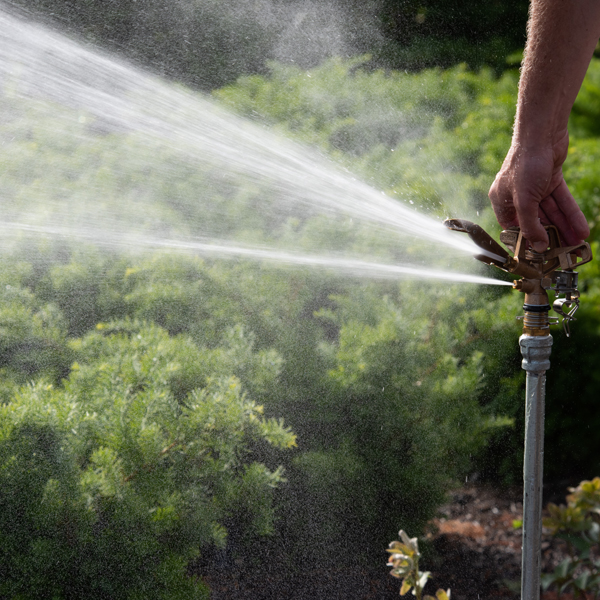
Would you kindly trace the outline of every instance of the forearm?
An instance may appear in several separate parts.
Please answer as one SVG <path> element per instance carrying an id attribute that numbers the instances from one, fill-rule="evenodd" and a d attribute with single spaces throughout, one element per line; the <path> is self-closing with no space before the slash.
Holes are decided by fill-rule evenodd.
<path id="1" fill-rule="evenodd" d="M 600 34 L 600 0 L 531 0 L 531 12 L 528 30 L 528 41 L 520 79 L 516 118 L 511 147 L 490 190 L 489 196 L 498 221 L 504 227 L 519 226 L 523 234 L 537 252 L 543 252 L 547 249 L 548 237 L 543 225 L 548 224 L 556 226 L 564 243 L 574 246 L 590 234 L 585 217 L 569 190 L 562 173 L 562 166 L 567 156 L 569 140 L 567 126 L 569 116 Z"/>
<path id="2" fill-rule="evenodd" d="M 524 149 L 543 144 L 551 145 L 567 134 L 567 120 L 600 35 L 600 0 L 532 0 L 528 34 L 528 41 L 522 68 L 513 142 Z"/>

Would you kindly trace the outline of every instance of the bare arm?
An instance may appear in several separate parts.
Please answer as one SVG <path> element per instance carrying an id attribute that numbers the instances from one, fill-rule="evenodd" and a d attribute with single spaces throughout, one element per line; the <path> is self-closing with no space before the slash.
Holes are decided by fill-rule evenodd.
<path id="1" fill-rule="evenodd" d="M 568 145 L 568 118 L 600 34 L 600 0 L 532 0 L 528 30 L 528 40 L 522 69 L 514 130 L 511 147 L 490 190 L 490 198 L 499 223 L 504 227 L 518 225 L 536 250 L 544 251 L 549 240 L 541 223 L 556 225 L 564 241 L 569 245 L 577 243 L 589 235 L 589 228 L 584 216 L 567 187 L 562 174 L 562 165 L 567 155 Z"/>

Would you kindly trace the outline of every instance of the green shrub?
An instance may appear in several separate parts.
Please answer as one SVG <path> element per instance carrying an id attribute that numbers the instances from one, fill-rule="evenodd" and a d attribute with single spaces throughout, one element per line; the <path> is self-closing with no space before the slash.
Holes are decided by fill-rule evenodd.
<path id="1" fill-rule="evenodd" d="M 330 371 L 320 394 L 301 400 L 305 414 L 294 428 L 311 450 L 296 457 L 289 469 L 289 486 L 282 492 L 292 495 L 285 506 L 287 542 L 305 561 L 333 562 L 340 543 L 363 549 L 363 556 L 355 555 L 357 562 L 376 555 L 376 545 L 393 533 L 398 520 L 418 530 L 431 518 L 451 485 L 473 467 L 469 457 L 479 452 L 492 432 L 510 425 L 497 410 L 496 397 L 504 393 L 505 382 L 494 376 L 496 364 L 505 362 L 514 350 L 509 337 L 496 341 L 502 325 L 494 320 L 496 312 L 507 311 L 512 297 L 488 298 L 491 311 L 473 310 L 480 300 L 466 296 L 457 289 L 438 291 L 427 285 L 404 285 L 391 288 L 384 297 L 376 286 L 363 286 L 335 299 L 335 309 L 321 310 L 319 318 L 332 320 L 339 326 L 339 340 L 334 344 L 320 343 L 321 364 Z M 338 542 L 325 545 L 318 543 L 322 536 Z M 494 342 L 495 352 L 481 351 Z M 462 311 L 455 306 L 466 305 Z"/>
<path id="2" fill-rule="evenodd" d="M 214 92 L 215 96 L 244 116 L 262 119 L 295 138 L 316 146 L 392 197 L 437 217 L 474 215 L 475 211 L 491 213 L 479 217 L 485 227 L 495 221 L 488 206 L 487 192 L 509 146 L 517 91 L 517 75 L 509 71 L 497 80 L 489 69 L 474 75 L 462 65 L 447 70 L 431 69 L 417 73 L 370 71 L 363 67 L 364 57 L 347 61 L 333 59 L 308 72 L 294 67 L 270 64 L 271 76 L 241 77 L 236 83 Z"/>
<path id="3" fill-rule="evenodd" d="M 542 586 L 544 590 L 554 586 L 561 595 L 565 592 L 571 592 L 574 598 L 597 598 L 600 594 L 600 562 L 596 557 L 594 551 L 600 542 L 600 525 L 598 517 L 600 506 L 600 478 L 597 477 L 590 481 L 581 481 L 577 487 L 569 488 L 566 505 L 548 504 L 547 509 L 549 516 L 543 519 L 543 523 L 553 536 L 566 540 L 569 556 L 558 565 L 552 573 L 542 574 Z"/>
<path id="4" fill-rule="evenodd" d="M 355 62 L 332 61 L 308 72 L 288 67 L 274 66 L 271 77 L 246 77 L 215 94 L 244 115 L 259 115 L 288 134 L 322 148 L 353 171 L 358 172 L 395 197 L 433 215 L 469 215 L 491 233 L 499 231 L 486 194 L 510 144 L 517 87 L 517 72 L 508 72 L 498 79 L 486 70 L 476 75 L 458 67 L 444 71 L 424 71 L 416 74 L 369 72 Z M 584 295 L 573 341 L 565 340 L 559 330 L 553 330 L 556 338 L 547 388 L 547 473 L 549 477 L 574 476 L 574 464 L 580 477 L 596 468 L 598 452 L 594 436 L 580 437 L 581 423 L 592 431 L 597 418 L 593 400 L 598 395 L 594 364 L 599 333 L 596 295 L 598 274 L 592 263 L 580 271 Z M 520 358 L 516 345 L 507 362 L 487 366 L 484 371 L 502 383 L 488 393 L 485 389 L 481 400 L 493 413 L 510 418 L 515 427 L 492 430 L 489 450 L 482 455 L 476 470 L 495 480 L 519 482 L 522 469 L 523 404 L 522 375 L 518 373 Z M 600 62 L 594 58 L 570 119 L 571 145 L 565 168 L 565 178 L 589 220 L 592 231 L 591 241 L 599 239 L 600 180 L 597 173 L 598 145 L 594 127 Z M 505 344 L 510 331 L 517 333 L 512 320 L 520 310 L 517 299 L 496 318 L 505 328 L 496 335 L 503 341 L 488 340 L 481 348 L 490 358 L 496 343 Z M 339 138 L 346 144 L 343 149 L 335 146 Z M 488 302 L 482 297 L 479 311 Z"/>
<path id="5" fill-rule="evenodd" d="M 226 520 L 245 527 L 250 535 L 263 535 L 272 531 L 272 491 L 282 480 L 282 471 L 251 460 L 250 446 L 260 441 L 282 449 L 294 445 L 295 437 L 278 421 L 262 417 L 262 407 L 247 398 L 236 378 L 208 379 L 205 385 L 176 398 L 171 386 L 179 373 L 193 368 L 200 357 L 184 338 L 171 338 L 159 327 L 127 322 L 109 324 L 73 344 L 78 358 L 62 388 L 41 382 L 26 387 L 0 409 L 0 561 L 2 597 L 51 598 L 208 598 L 206 585 L 185 576 L 187 564 L 203 547 L 226 544 Z"/>

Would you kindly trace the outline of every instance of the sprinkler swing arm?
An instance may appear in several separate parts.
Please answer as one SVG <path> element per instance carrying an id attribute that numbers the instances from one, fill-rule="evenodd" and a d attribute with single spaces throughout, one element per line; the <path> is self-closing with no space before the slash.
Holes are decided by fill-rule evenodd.
<path id="1" fill-rule="evenodd" d="M 553 340 L 550 331 L 548 290 L 553 290 L 557 294 L 552 307 L 563 319 L 563 325 L 566 335 L 570 336 L 569 326 L 579 305 L 578 273 L 572 269 L 593 260 L 589 244 L 584 242 L 574 246 L 562 247 L 557 229 L 552 226 L 546 226 L 549 242 L 546 252 L 538 253 L 529 248 L 529 244 L 518 227 L 502 231 L 500 239 L 513 253 L 513 257 L 479 226 L 466 220 L 448 219 L 443 223 L 450 229 L 467 233 L 484 253 L 475 255 L 476 259 L 522 277 L 512 283 L 515 289 L 525 294 L 523 332 L 518 340 L 523 358 L 522 367 L 526 372 L 525 432 L 524 457 L 523 520 L 522 570 L 521 581 L 521 600 L 539 600 L 540 596 L 544 420 L 546 372 L 550 366 L 550 355 Z M 558 318 L 553 317 L 553 323 L 558 323 Z"/>
<path id="2" fill-rule="evenodd" d="M 544 335 L 548 332 L 548 325 L 558 323 L 557 317 L 547 317 L 550 307 L 547 294 L 548 289 L 554 291 L 556 295 L 552 308 L 562 319 L 565 334 L 570 338 L 570 322 L 576 320 L 574 316 L 579 306 L 578 274 L 574 269 L 592 260 L 591 248 L 586 241 L 574 246 L 562 246 L 557 229 L 553 226 L 546 226 L 549 242 L 547 251 L 539 254 L 528 248 L 528 243 L 519 228 L 512 228 L 501 232 L 500 239 L 513 253 L 513 257 L 486 232 L 479 225 L 463 219 L 447 219 L 443 224 L 450 229 L 466 233 L 485 252 L 474 256 L 477 260 L 522 277 L 513 283 L 513 288 L 525 294 L 524 315 L 524 334 Z M 535 318 L 531 313 L 546 314 L 546 318 Z"/>

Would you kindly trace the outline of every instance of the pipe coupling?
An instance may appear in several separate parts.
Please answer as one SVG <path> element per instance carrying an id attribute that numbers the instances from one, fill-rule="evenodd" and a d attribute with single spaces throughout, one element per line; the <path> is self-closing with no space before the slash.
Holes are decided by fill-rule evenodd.
<path id="1" fill-rule="evenodd" d="M 519 344 L 521 349 L 521 353 L 523 357 L 522 364 L 522 368 L 529 372 L 546 372 L 550 367 L 550 357 L 553 340 L 552 335 L 539 336 L 521 335 L 519 339 Z"/>

